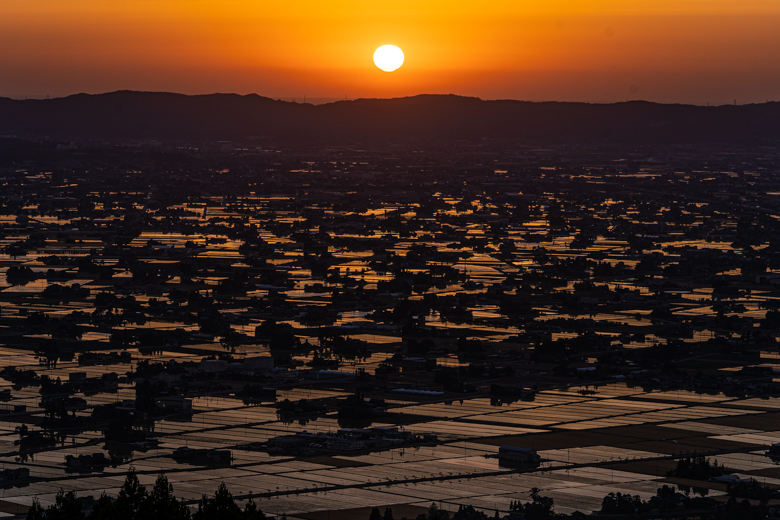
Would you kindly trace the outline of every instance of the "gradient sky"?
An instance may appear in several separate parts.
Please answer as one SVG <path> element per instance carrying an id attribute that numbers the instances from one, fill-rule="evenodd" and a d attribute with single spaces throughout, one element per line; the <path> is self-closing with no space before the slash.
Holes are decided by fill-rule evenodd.
<path id="1" fill-rule="evenodd" d="M 391 97 L 428 93 L 452 93 L 486 98 L 609 102 L 630 99 L 690 103 L 742 103 L 780 100 L 780 0 L 326 0 L 0 0 L 0 96 L 60 96 L 81 92 L 96 93 L 123 89 L 180 92 L 190 94 L 220 92 L 255 93 L 276 98 Z M 396 73 L 384 73 L 375 67 L 371 58 L 376 47 L 390 43 L 403 48 L 407 61 Z"/>

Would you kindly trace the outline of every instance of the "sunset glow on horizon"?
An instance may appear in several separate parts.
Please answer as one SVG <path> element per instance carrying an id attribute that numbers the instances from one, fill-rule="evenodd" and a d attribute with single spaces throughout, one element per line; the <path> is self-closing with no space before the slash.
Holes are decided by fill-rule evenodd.
<path id="1" fill-rule="evenodd" d="M 286 2 L 280 1 L 88 0 L 5 0 L 0 8 L 0 96 L 60 96 L 81 92 L 96 93 L 122 89 L 179 92 L 189 94 L 219 92 L 255 93 L 271 97 L 391 97 L 430 93 L 451 93 L 489 98 L 608 102 L 629 99 L 690 103 L 760 102 L 780 99 L 780 70 L 777 66 L 780 43 L 780 3 L 775 0 L 584 1 L 502 0 L 486 3 L 449 0 L 371 2 L 351 0 Z M 407 55 L 401 73 L 386 74 L 373 65 L 373 51 L 391 41 Z"/>

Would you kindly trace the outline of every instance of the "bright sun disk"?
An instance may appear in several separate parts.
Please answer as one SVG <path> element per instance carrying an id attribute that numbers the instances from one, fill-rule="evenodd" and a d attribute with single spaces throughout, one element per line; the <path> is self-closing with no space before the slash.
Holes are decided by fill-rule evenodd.
<path id="1" fill-rule="evenodd" d="M 400 68 L 404 61 L 404 55 L 402 51 L 399 47 L 392 45 L 384 45 L 378 48 L 377 48 L 373 56 L 374 62 L 379 69 L 386 72 L 392 72 Z"/>

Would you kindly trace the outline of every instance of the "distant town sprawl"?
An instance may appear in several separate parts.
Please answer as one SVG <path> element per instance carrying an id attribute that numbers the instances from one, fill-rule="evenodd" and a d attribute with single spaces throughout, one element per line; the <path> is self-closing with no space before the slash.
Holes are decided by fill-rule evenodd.
<path id="1" fill-rule="evenodd" d="M 780 331 L 780 160 L 776 149 L 702 146 L 613 147 L 533 146 L 504 141 L 318 147 L 269 144 L 261 139 L 229 143 L 52 143 L 3 138 L 0 147 L 0 445 L 5 493 L 0 512 L 25 515 L 35 498 L 42 512 L 57 505 L 57 490 L 116 498 L 130 466 L 147 486 L 163 471 L 189 508 L 224 482 L 241 505 L 252 497 L 265 514 L 317 519 L 328 511 L 363 519 L 389 508 L 408 517 L 445 513 L 532 516 L 535 505 L 564 514 L 655 510 L 660 502 L 723 512 L 732 499 L 772 500 L 780 479 L 780 411 L 778 335 Z M 685 502 L 692 491 L 711 502 Z M 604 487 L 624 493 L 604 500 Z"/>

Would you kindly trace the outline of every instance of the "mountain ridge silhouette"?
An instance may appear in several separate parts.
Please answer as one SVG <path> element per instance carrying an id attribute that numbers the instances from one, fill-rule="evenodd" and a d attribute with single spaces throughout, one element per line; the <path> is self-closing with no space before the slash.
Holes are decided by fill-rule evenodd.
<path id="1" fill-rule="evenodd" d="M 586 143 L 609 141 L 620 143 L 731 143 L 759 144 L 780 140 L 780 102 L 745 105 L 704 106 L 633 101 L 607 104 L 568 102 L 537 102 L 513 100 L 484 100 L 474 97 L 430 94 L 388 99 L 366 98 L 315 105 L 276 100 L 258 95 L 221 94 L 189 95 L 164 92 L 144 92 L 123 90 L 101 94 L 78 94 L 55 99 L 18 100 L 0 97 L 0 135 L 55 139 L 152 140 L 175 141 L 200 140 L 241 140 L 249 136 L 334 142 L 346 140 L 381 139 L 400 141 L 505 138 L 543 142 Z"/>

